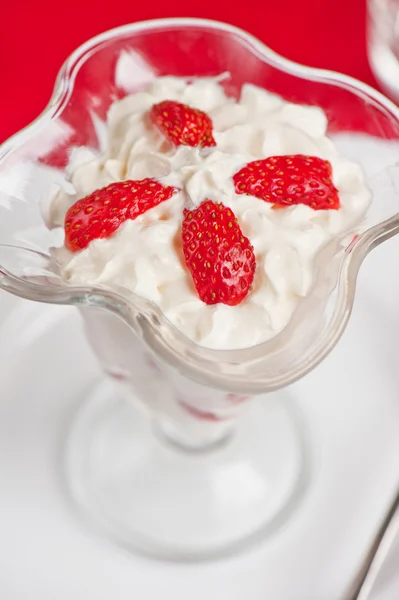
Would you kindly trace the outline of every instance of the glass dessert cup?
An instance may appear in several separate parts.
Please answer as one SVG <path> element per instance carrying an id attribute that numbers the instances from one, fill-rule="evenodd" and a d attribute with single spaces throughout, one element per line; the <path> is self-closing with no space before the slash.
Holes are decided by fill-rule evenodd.
<path id="1" fill-rule="evenodd" d="M 399 109 L 375 90 L 348 77 L 304 67 L 281 58 L 249 34 L 226 24 L 196 19 L 166 19 L 128 25 L 97 36 L 73 53 L 61 69 L 50 104 L 35 122 L 0 147 L 0 288 L 33 301 L 77 306 L 82 316 L 87 337 L 107 377 L 92 393 L 79 410 L 66 441 L 65 472 L 69 493 L 79 511 L 112 539 L 127 548 L 162 558 L 188 560 L 209 559 L 239 551 L 280 528 L 299 505 L 311 477 L 311 457 L 305 423 L 287 387 L 313 369 L 334 347 L 346 327 L 352 308 L 358 269 L 370 250 L 399 231 L 395 179 L 399 148 Z M 42 219 L 43 206 L 50 198 L 53 185 L 66 182 L 68 155 L 76 145 L 99 150 L 103 147 L 105 114 L 113 100 L 136 91 L 158 76 L 216 76 L 226 72 L 231 75 L 222 82 L 229 95 L 237 96 L 243 83 L 249 82 L 274 92 L 291 102 L 321 106 L 329 118 L 329 134 L 361 140 L 371 138 L 389 139 L 393 167 L 366 180 L 373 193 L 372 205 L 360 226 L 335 238 L 317 257 L 313 289 L 300 302 L 288 326 L 271 340 L 246 350 L 211 350 L 195 344 L 171 325 L 155 305 L 122 289 L 94 286 L 75 287 L 60 277 L 48 249 L 63 242 L 62 231 L 48 231 Z"/>

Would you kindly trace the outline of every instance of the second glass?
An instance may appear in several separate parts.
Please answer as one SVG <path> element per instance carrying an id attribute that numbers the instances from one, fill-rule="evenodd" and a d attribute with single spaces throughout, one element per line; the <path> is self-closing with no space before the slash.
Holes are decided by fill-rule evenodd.
<path id="1" fill-rule="evenodd" d="M 367 47 L 370 64 L 378 81 L 384 89 L 395 101 L 399 101 L 399 0 L 368 0 L 367 33 Z"/>

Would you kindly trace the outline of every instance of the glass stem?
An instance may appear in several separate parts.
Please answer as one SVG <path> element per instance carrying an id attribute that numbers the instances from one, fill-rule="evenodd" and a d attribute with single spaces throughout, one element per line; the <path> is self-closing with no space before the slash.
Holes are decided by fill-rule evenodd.
<path id="1" fill-rule="evenodd" d="M 204 422 L 191 416 L 191 423 L 187 420 L 181 423 L 175 421 L 164 415 L 154 418 L 154 430 L 160 439 L 175 447 L 188 452 L 204 452 L 222 447 L 232 438 L 236 428 L 237 419 L 231 419 L 222 421 Z"/>

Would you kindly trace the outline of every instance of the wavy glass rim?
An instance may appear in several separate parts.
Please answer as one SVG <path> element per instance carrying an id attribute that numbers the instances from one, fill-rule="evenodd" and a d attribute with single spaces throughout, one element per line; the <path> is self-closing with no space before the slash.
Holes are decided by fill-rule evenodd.
<path id="1" fill-rule="evenodd" d="M 102 308 L 109 310 L 128 322 L 156 353 L 186 376 L 220 389 L 256 394 L 275 390 L 293 383 L 316 367 L 332 350 L 344 332 L 353 307 L 358 271 L 365 257 L 372 249 L 399 232 L 399 212 L 388 219 L 369 228 L 360 234 L 342 260 L 337 277 L 337 298 L 334 310 L 324 333 L 298 363 L 287 372 L 263 376 L 259 373 L 249 381 L 244 369 L 237 369 L 237 365 L 261 364 L 262 360 L 279 348 L 291 323 L 272 339 L 256 346 L 237 350 L 214 350 L 201 346 L 190 340 L 169 322 L 158 307 L 151 302 L 132 294 L 132 301 L 117 291 L 97 286 L 47 288 L 16 277 L 5 269 L 0 269 L 0 287 L 16 295 L 38 301 L 59 304 L 69 304 Z M 15 149 L 26 142 L 60 114 L 73 93 L 75 78 L 82 64 L 100 47 L 117 38 L 142 32 L 168 28 L 207 28 L 236 36 L 261 60 L 281 71 L 305 79 L 338 86 L 373 101 L 389 112 L 391 118 L 399 122 L 399 107 L 374 88 L 349 76 L 332 71 L 305 66 L 280 56 L 255 37 L 239 28 L 225 23 L 206 19 L 188 18 L 169 18 L 143 21 L 111 29 L 90 39 L 79 47 L 66 59 L 57 76 L 54 89 L 49 103 L 42 113 L 30 124 L 0 145 L 0 162 Z M 171 336 L 161 336 L 157 330 L 160 325 L 171 331 Z M 184 353 L 176 349 L 180 344 L 185 348 Z"/>

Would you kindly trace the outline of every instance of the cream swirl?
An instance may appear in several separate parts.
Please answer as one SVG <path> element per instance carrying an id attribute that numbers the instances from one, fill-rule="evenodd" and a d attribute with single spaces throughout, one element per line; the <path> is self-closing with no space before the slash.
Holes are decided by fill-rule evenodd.
<path id="1" fill-rule="evenodd" d="M 182 189 L 178 194 L 133 221 L 126 221 L 110 239 L 93 240 L 84 251 L 73 254 L 62 248 L 54 251 L 66 278 L 75 283 L 100 283 L 123 288 L 156 303 L 168 319 L 189 338 L 204 346 L 219 349 L 250 347 L 273 337 L 287 325 L 300 299 L 308 293 L 314 277 L 314 260 L 321 248 L 334 238 L 353 231 L 364 215 L 370 202 L 370 195 L 359 167 L 338 154 L 331 140 L 326 137 L 327 119 L 322 109 L 288 103 L 260 88 L 245 83 L 238 101 L 226 96 L 220 83 L 213 79 L 197 79 L 191 82 L 169 76 L 153 81 L 145 90 L 115 102 L 110 108 L 107 125 L 107 147 L 100 156 L 86 149 L 79 149 L 71 157 L 68 172 L 75 194 L 59 190 L 52 200 L 47 220 L 53 228 L 62 225 L 66 210 L 77 199 L 114 181 L 152 177 Z M 253 289 L 243 302 L 233 307 L 221 304 L 210 306 L 203 303 L 198 297 L 182 255 L 180 240 L 182 213 L 185 206 L 198 205 L 207 198 L 221 202 L 233 209 L 244 233 L 254 246 L 257 265 Z M 304 205 L 298 205 L 275 211 L 271 205 L 251 196 L 236 195 L 232 180 L 233 174 L 250 161 L 274 155 L 301 153 L 316 156 L 330 161 L 333 171 L 333 181 L 339 192 L 341 206 L 340 210 L 316 211 Z M 213 121 L 216 147 L 202 150 L 188 147 L 174 147 L 150 124 L 147 114 L 152 105 L 166 99 L 180 101 L 207 112 Z"/>

